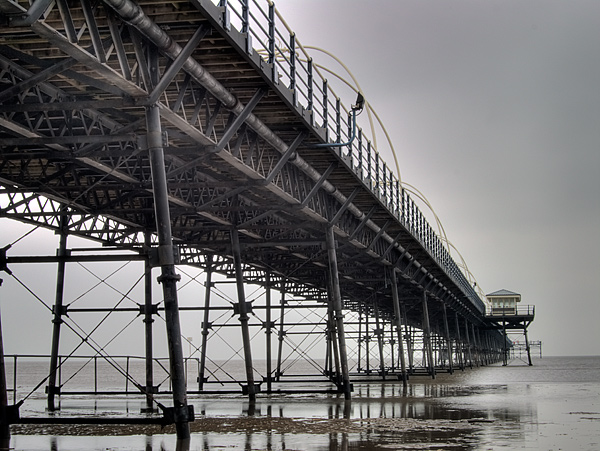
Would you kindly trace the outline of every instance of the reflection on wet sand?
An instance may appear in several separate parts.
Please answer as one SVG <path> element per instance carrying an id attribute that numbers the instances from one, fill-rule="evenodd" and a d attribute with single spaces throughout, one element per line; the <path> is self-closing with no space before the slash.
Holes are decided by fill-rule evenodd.
<path id="1" fill-rule="evenodd" d="M 20 426 L 13 432 L 17 434 L 48 434 L 50 449 L 58 451 L 72 450 L 78 438 L 84 445 L 87 437 L 104 436 L 103 448 L 120 449 L 133 448 L 150 450 L 219 450 L 224 448 L 251 450 L 259 449 L 272 450 L 301 449 L 336 450 L 353 449 L 374 450 L 392 447 L 398 449 L 416 447 L 444 447 L 452 445 L 452 449 L 469 450 L 477 449 L 488 436 L 501 434 L 515 440 L 527 433 L 525 427 L 536 423 L 536 408 L 530 402 L 507 406 L 505 401 L 509 388 L 503 385 L 467 386 L 415 383 L 406 388 L 397 383 L 355 385 L 353 399 L 349 402 L 342 397 L 296 396 L 262 398 L 252 403 L 238 398 L 208 397 L 190 400 L 199 416 L 191 425 L 192 441 L 177 441 L 169 428 L 162 429 L 157 426 Z M 145 443 L 133 443 L 143 438 Z"/>

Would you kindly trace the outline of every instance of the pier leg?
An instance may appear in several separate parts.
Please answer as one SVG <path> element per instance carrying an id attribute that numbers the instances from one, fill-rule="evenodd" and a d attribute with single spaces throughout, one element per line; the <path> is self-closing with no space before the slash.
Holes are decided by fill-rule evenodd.
<path id="1" fill-rule="evenodd" d="M 332 284 L 331 277 L 328 277 L 328 324 L 329 354 L 329 364 L 330 362 L 329 375 L 330 379 L 334 380 L 339 387 L 343 381 L 341 373 L 340 356 L 336 328 L 335 313 L 332 298 L 333 289 Z"/>
<path id="2" fill-rule="evenodd" d="M 524 328 L 524 334 L 526 346 L 526 350 L 528 358 L 528 365 L 531 366 L 532 366 L 532 362 L 530 348 L 529 340 L 528 339 L 527 328 Z"/>
<path id="3" fill-rule="evenodd" d="M 6 374 L 4 357 L 3 342 L 1 323 L 1 317 L 0 319 L 0 445 L 1 449 L 9 450 L 10 440 L 10 420 L 8 402 L 8 398 L 6 380 Z M 2 279 L 0 279 L 0 287 L 2 284 Z"/>
<path id="4" fill-rule="evenodd" d="M 349 377 L 349 373 L 346 346 L 344 328 L 344 317 L 342 313 L 343 307 L 339 283 L 339 279 L 333 226 L 329 225 L 326 232 L 326 241 L 330 271 L 330 276 L 333 290 L 332 295 L 333 307 L 335 316 L 337 335 L 339 346 L 341 371 L 342 369 L 343 390 L 345 399 L 350 399 L 351 395 L 351 387 Z"/>
<path id="5" fill-rule="evenodd" d="M 471 343 L 469 335 L 469 324 L 467 319 L 465 317 L 465 323 L 464 321 L 465 329 L 466 344 L 467 354 L 466 358 L 468 361 L 469 366 L 472 370 L 473 366 L 473 358 L 471 346 Z"/>
<path id="6" fill-rule="evenodd" d="M 452 343 L 450 337 L 449 327 L 447 313 L 446 305 L 442 302 L 442 307 L 444 327 L 446 345 L 447 347 L 448 358 L 449 366 L 448 371 L 451 375 L 453 372 L 453 362 L 452 347 Z"/>
<path id="7" fill-rule="evenodd" d="M 377 299 L 374 304 L 376 323 L 376 333 L 377 337 L 379 354 L 380 362 L 380 373 L 383 380 L 387 379 L 386 378 L 386 372 L 384 359 L 383 344 L 384 333 L 382 327 L 381 329 L 380 324 L 379 305 Z"/>
<path id="8" fill-rule="evenodd" d="M 471 333 L 473 348 L 473 359 L 474 357 L 476 367 L 480 367 L 480 362 L 478 344 L 476 338 L 475 329 L 475 325 L 471 323 Z"/>
<path id="9" fill-rule="evenodd" d="M 210 319 L 210 306 L 212 289 L 213 285 L 212 278 L 212 255 L 206 255 L 206 273 L 205 286 L 204 305 L 203 320 L 201 324 L 202 332 L 200 362 L 199 376 L 198 377 L 199 391 L 203 391 L 206 380 L 206 369 L 207 347 L 208 335 L 211 328 Z"/>
<path id="10" fill-rule="evenodd" d="M 266 275 L 266 313 L 265 336 L 266 344 L 266 376 L 267 392 L 272 392 L 272 345 L 271 340 L 272 332 L 271 307 L 272 309 L 271 300 L 271 276 L 268 272 Z"/>
<path id="11" fill-rule="evenodd" d="M 406 363 L 405 359 L 402 332 L 402 323 L 398 289 L 397 284 L 397 277 L 394 269 L 391 270 L 391 278 L 392 296 L 395 319 L 399 346 L 399 350 L 401 370 L 401 377 L 403 382 L 403 386 L 406 388 L 408 379 L 406 369 Z"/>
<path id="12" fill-rule="evenodd" d="M 503 366 L 507 366 L 508 362 L 508 348 L 506 326 L 506 321 L 503 321 Z"/>
<path id="13" fill-rule="evenodd" d="M 279 326 L 278 337 L 278 349 L 277 368 L 275 376 L 277 381 L 279 382 L 282 374 L 281 370 L 282 366 L 282 358 L 283 344 L 285 333 L 284 326 L 285 304 L 286 303 L 285 296 L 285 281 L 282 280 L 281 285 L 280 310 Z"/>
<path id="14" fill-rule="evenodd" d="M 62 320 L 64 290 L 65 270 L 66 264 L 64 260 L 59 260 L 58 264 L 57 273 L 55 297 L 55 302 L 53 312 L 53 320 L 52 318 L 53 328 L 49 373 L 47 391 L 47 409 L 52 412 L 56 410 L 55 401 L 55 397 L 59 390 L 56 385 L 56 381 L 58 369 L 58 358 L 60 342 L 60 335 Z M 63 212 L 60 217 L 60 236 L 59 247 L 57 251 L 58 258 L 67 256 L 67 239 L 66 226 L 67 216 Z"/>
<path id="15" fill-rule="evenodd" d="M 461 339 L 460 328 L 458 316 L 458 313 L 455 313 L 455 317 L 456 339 L 456 353 L 458 360 L 459 368 L 464 372 L 464 356 L 463 351 L 464 353 L 463 345 Z"/>
<path id="16" fill-rule="evenodd" d="M 153 411 L 153 396 L 154 391 L 153 384 L 153 325 L 152 286 L 152 268 L 148 257 L 145 261 L 144 283 L 145 291 L 144 318 L 143 320 L 145 331 L 145 361 L 146 383 L 146 411 Z M 145 243 L 147 248 L 150 249 L 151 243 L 151 233 L 145 233 Z"/>
<path id="17" fill-rule="evenodd" d="M 245 295 L 239 238 L 239 231 L 234 227 L 231 231 L 231 238 L 236 278 L 236 284 L 238 297 L 239 319 L 241 325 L 244 356 L 247 381 L 247 387 L 249 399 L 252 403 L 256 398 L 256 387 L 254 381 L 254 376 L 250 338 L 248 308 Z"/>
<path id="18" fill-rule="evenodd" d="M 165 315 L 170 365 L 170 369 L 173 391 L 174 413 L 177 435 L 178 439 L 190 439 L 189 421 L 193 421 L 188 408 L 183 354 L 181 338 L 181 332 L 176 284 L 180 277 L 175 271 L 175 260 L 172 237 L 168 193 L 159 109 L 158 105 L 154 104 L 146 108 L 147 137 L 148 149 L 151 169 L 158 242 L 159 259 L 161 267 L 161 275 L 158 280 L 162 285 L 164 299 Z M 149 50 L 149 59 L 151 74 L 155 83 L 158 83 L 158 50 L 154 47 Z"/>
<path id="19" fill-rule="evenodd" d="M 428 369 L 429 373 L 434 380 L 435 378 L 435 368 L 433 358 L 433 353 L 431 339 L 431 332 L 429 316 L 428 310 L 427 293 L 426 291 L 423 291 L 422 306 L 423 304 L 423 336 L 424 352 L 426 352 L 428 364 Z"/>

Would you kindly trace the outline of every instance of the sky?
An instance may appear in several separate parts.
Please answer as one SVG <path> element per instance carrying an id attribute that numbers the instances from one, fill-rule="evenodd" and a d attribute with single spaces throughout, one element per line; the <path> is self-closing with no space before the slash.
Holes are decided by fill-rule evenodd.
<path id="1" fill-rule="evenodd" d="M 536 305 L 536 318 L 529 330 L 530 339 L 543 341 L 543 355 L 600 355 L 600 301 L 597 286 L 600 269 L 600 72 L 600 2 L 576 0 L 370 0 L 278 0 L 276 6 L 303 45 L 324 48 L 343 61 L 357 79 L 368 102 L 383 121 L 396 149 L 402 181 L 415 186 L 427 197 L 444 226 L 447 236 L 460 252 L 484 293 L 505 289 L 522 294 L 522 303 Z M 40 302 L 15 306 L 7 299 L 16 281 L 2 274 L 5 283 L 0 292 L 6 352 L 33 351 L 33 347 L 24 347 L 21 321 L 16 321 L 17 309 L 30 308 Z M 20 244 L 45 253 L 53 253 L 58 241 L 51 233 L 37 231 Z M 55 268 L 33 274 L 52 301 Z M 24 229 L 2 222 L 1 247 L 20 236 Z M 344 69 L 321 52 L 311 52 L 316 62 L 344 76 Z M 30 326 L 49 340 L 50 321 L 32 315 Z M 381 130 L 376 130 L 377 148 L 392 167 L 394 162 Z M 71 278 L 97 279 L 82 269 Z M 354 101 L 354 95 L 346 91 L 342 100 L 347 106 Z M 358 119 L 363 128 L 368 129 L 365 112 Z M 70 301 L 84 294 L 72 288 Z M 103 269 L 100 277 L 109 277 L 111 270 Z M 183 279 L 194 285 L 193 276 Z"/>
<path id="2" fill-rule="evenodd" d="M 529 329 L 530 339 L 542 340 L 544 355 L 600 355 L 600 295 L 597 287 L 600 274 L 600 38 L 600 2 L 592 0 L 371 0 L 277 0 L 275 5 L 304 46 L 316 46 L 331 52 L 348 67 L 360 85 L 368 102 L 378 113 L 391 136 L 398 159 L 402 181 L 415 186 L 427 197 L 443 224 L 449 239 L 458 249 L 485 294 L 504 289 L 522 294 L 522 304 L 536 305 L 536 319 Z M 311 52 L 316 62 L 349 79 L 342 67 L 321 52 Z M 392 166 L 393 162 L 381 131 L 376 131 L 377 147 Z M 368 129 L 364 112 L 360 118 L 363 128 Z"/>

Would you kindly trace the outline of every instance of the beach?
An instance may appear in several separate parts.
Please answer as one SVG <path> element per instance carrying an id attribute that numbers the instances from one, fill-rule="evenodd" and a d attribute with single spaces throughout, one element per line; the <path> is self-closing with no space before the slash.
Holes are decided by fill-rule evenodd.
<path id="1" fill-rule="evenodd" d="M 183 449 L 194 450 L 380 450 L 403 449 L 450 450 L 495 450 L 518 449 L 545 450 L 598 450 L 600 445 L 600 357 L 534 357 L 533 367 L 518 359 L 505 366 L 495 365 L 437 374 L 435 379 L 425 376 L 411 377 L 406 391 L 399 380 L 355 383 L 351 401 L 344 401 L 343 396 L 322 394 L 260 395 L 254 405 L 241 395 L 194 395 L 188 400 L 194 407 L 196 419 L 191 425 L 191 441 L 178 443 L 171 427 L 127 425 L 97 426 L 75 425 L 13 425 L 10 448 L 21 450 L 124 450 L 128 449 L 167 450 Z M 140 397 L 103 397 L 93 399 L 86 397 L 61 397 L 61 414 L 77 413 L 88 416 L 100 411 L 104 415 L 138 416 L 145 403 Z M 20 411 L 22 416 L 46 415 L 41 399 Z"/>

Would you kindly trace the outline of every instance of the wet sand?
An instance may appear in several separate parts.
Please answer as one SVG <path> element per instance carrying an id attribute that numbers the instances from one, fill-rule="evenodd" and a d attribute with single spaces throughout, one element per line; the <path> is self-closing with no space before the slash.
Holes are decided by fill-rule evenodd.
<path id="1" fill-rule="evenodd" d="M 401 382 L 355 383 L 352 401 L 346 403 L 342 397 L 314 394 L 260 397 L 254 406 L 242 398 L 233 396 L 206 396 L 189 399 L 196 411 L 196 421 L 191 423 L 192 437 L 189 443 L 177 443 L 171 427 L 162 429 L 158 426 L 117 426 L 13 425 L 10 448 L 38 450 L 44 449 L 65 450 L 98 449 L 122 450 L 129 449 L 164 450 L 178 449 L 203 450 L 241 449 L 246 450 L 380 450 L 403 449 L 452 450 L 504 450 L 509 449 L 554 450 L 600 450 L 600 359 L 567 361 L 547 358 L 534 361 L 534 367 L 518 366 L 477 368 L 452 375 L 440 374 L 434 381 L 425 377 L 412 378 L 408 390 L 404 393 Z M 123 400 L 115 399 L 93 402 L 80 399 L 63 401 L 62 412 L 78 409 L 79 414 L 92 414 L 97 409 L 123 415 Z M 126 401 L 129 414 L 140 411 L 142 401 Z"/>

